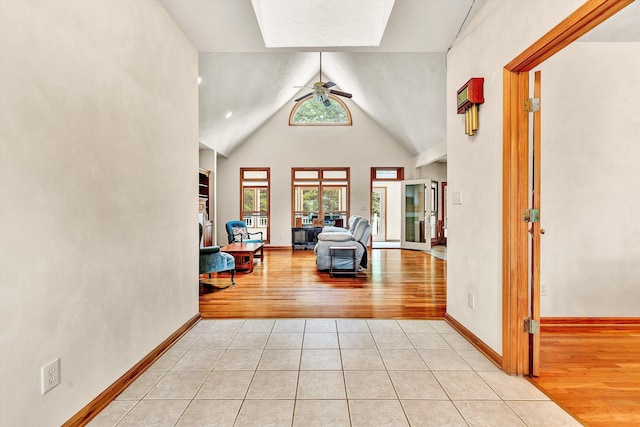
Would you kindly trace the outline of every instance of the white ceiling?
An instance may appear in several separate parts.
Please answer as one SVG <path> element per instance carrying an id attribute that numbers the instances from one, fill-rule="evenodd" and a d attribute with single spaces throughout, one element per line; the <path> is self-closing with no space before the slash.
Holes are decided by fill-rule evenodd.
<path id="1" fill-rule="evenodd" d="M 317 51 L 317 48 L 287 48 L 269 49 L 265 47 L 257 20 L 250 0 L 160 0 L 168 12 L 200 52 L 270 52 L 282 50 L 295 51 Z M 339 48 L 325 49 L 330 51 L 391 52 L 442 52 L 447 50 L 451 45 L 473 3 L 475 11 L 484 0 L 425 0 L 396 0 L 381 43 L 379 47 Z M 309 17 L 309 29 L 313 31 L 314 17 Z M 339 15 L 341 10 L 336 10 L 334 14 Z"/>
<path id="2" fill-rule="evenodd" d="M 346 100 L 347 105 L 356 104 L 414 156 L 445 141 L 446 107 L 446 53 L 463 25 L 485 4 L 486 0 L 396 0 L 379 47 L 323 47 L 323 80 L 336 82 L 337 89 L 354 94 L 352 100 Z M 200 53 L 200 141 L 225 156 L 229 155 L 283 106 L 293 106 L 293 99 L 309 91 L 292 88 L 296 85 L 309 85 L 318 80 L 318 49 L 306 47 L 292 48 L 265 48 L 251 0 L 159 0 Z M 640 41 L 639 0 L 579 41 Z M 309 31 L 314 30 L 314 17 L 309 17 Z M 234 113 L 229 119 L 225 118 L 228 112 Z"/>
<path id="3" fill-rule="evenodd" d="M 323 80 L 336 82 L 338 89 L 354 94 L 352 99 L 345 102 L 357 105 L 412 154 L 416 155 L 445 140 L 445 112 L 446 54 L 472 7 L 474 0 L 396 0 L 379 47 L 323 47 Z M 279 109 L 286 105 L 293 106 L 293 99 L 309 90 L 293 89 L 295 85 L 309 85 L 318 80 L 319 57 L 317 48 L 265 48 L 258 23 L 250 0 L 160 0 L 166 9 L 200 53 L 200 139 L 203 144 L 215 148 L 223 155 L 228 156 Z M 309 31 L 314 30 L 314 17 L 309 17 Z M 228 112 L 234 113 L 230 118 L 224 119 Z M 476 7 L 482 0 L 475 0 Z M 341 10 L 334 10 L 337 17 Z"/>

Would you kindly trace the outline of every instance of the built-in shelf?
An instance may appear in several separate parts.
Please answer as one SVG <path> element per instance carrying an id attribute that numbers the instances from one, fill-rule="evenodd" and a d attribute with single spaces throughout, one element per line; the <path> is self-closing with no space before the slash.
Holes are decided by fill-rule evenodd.
<path id="1" fill-rule="evenodd" d="M 199 169 L 199 212 L 204 213 L 206 218 L 208 218 L 209 208 L 209 181 L 210 171 L 203 169 Z"/>
<path id="2" fill-rule="evenodd" d="M 212 245 L 212 223 L 209 219 L 209 187 L 210 171 L 203 169 L 199 169 L 199 186 L 198 195 L 199 193 L 198 210 L 201 218 L 200 221 L 203 227 L 203 233 L 201 245 L 205 247 Z"/>

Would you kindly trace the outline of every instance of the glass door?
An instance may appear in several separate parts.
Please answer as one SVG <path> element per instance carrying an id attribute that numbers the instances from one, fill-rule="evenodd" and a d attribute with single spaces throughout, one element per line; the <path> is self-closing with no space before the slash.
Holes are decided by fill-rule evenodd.
<path id="1" fill-rule="evenodd" d="M 429 251 L 431 248 L 431 235 L 430 216 L 432 210 L 430 193 L 431 191 L 431 180 L 427 179 L 411 180 L 402 182 L 402 222 L 401 247 L 405 249 L 412 249 Z"/>

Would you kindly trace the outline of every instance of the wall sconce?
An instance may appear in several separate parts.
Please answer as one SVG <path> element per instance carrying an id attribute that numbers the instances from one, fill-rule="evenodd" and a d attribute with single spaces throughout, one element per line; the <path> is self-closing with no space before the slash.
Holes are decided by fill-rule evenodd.
<path id="1" fill-rule="evenodd" d="M 484 78 L 472 78 L 462 86 L 457 92 L 457 114 L 465 114 L 465 133 L 471 136 L 479 129 L 479 109 L 478 105 L 484 103 L 483 90 L 483 86 Z"/>

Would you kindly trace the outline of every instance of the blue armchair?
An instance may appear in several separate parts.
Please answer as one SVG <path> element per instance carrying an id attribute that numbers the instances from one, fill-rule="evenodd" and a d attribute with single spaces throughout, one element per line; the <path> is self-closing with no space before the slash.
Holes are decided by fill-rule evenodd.
<path id="1" fill-rule="evenodd" d="M 233 220 L 226 223 L 225 227 L 228 235 L 228 243 L 263 243 L 263 232 L 261 231 L 251 233 L 247 231 L 247 226 L 245 222 L 237 220 Z M 261 235 L 259 239 L 252 239 L 251 236 L 257 234 Z"/>
<path id="2" fill-rule="evenodd" d="M 199 263 L 199 274 L 207 274 L 210 278 L 212 273 L 229 271 L 231 274 L 231 285 L 235 285 L 234 277 L 235 275 L 235 262 L 232 255 L 221 251 L 219 246 L 212 246 L 208 247 L 204 247 L 200 248 Z M 200 234 L 202 237 L 202 224 L 200 224 Z"/>

